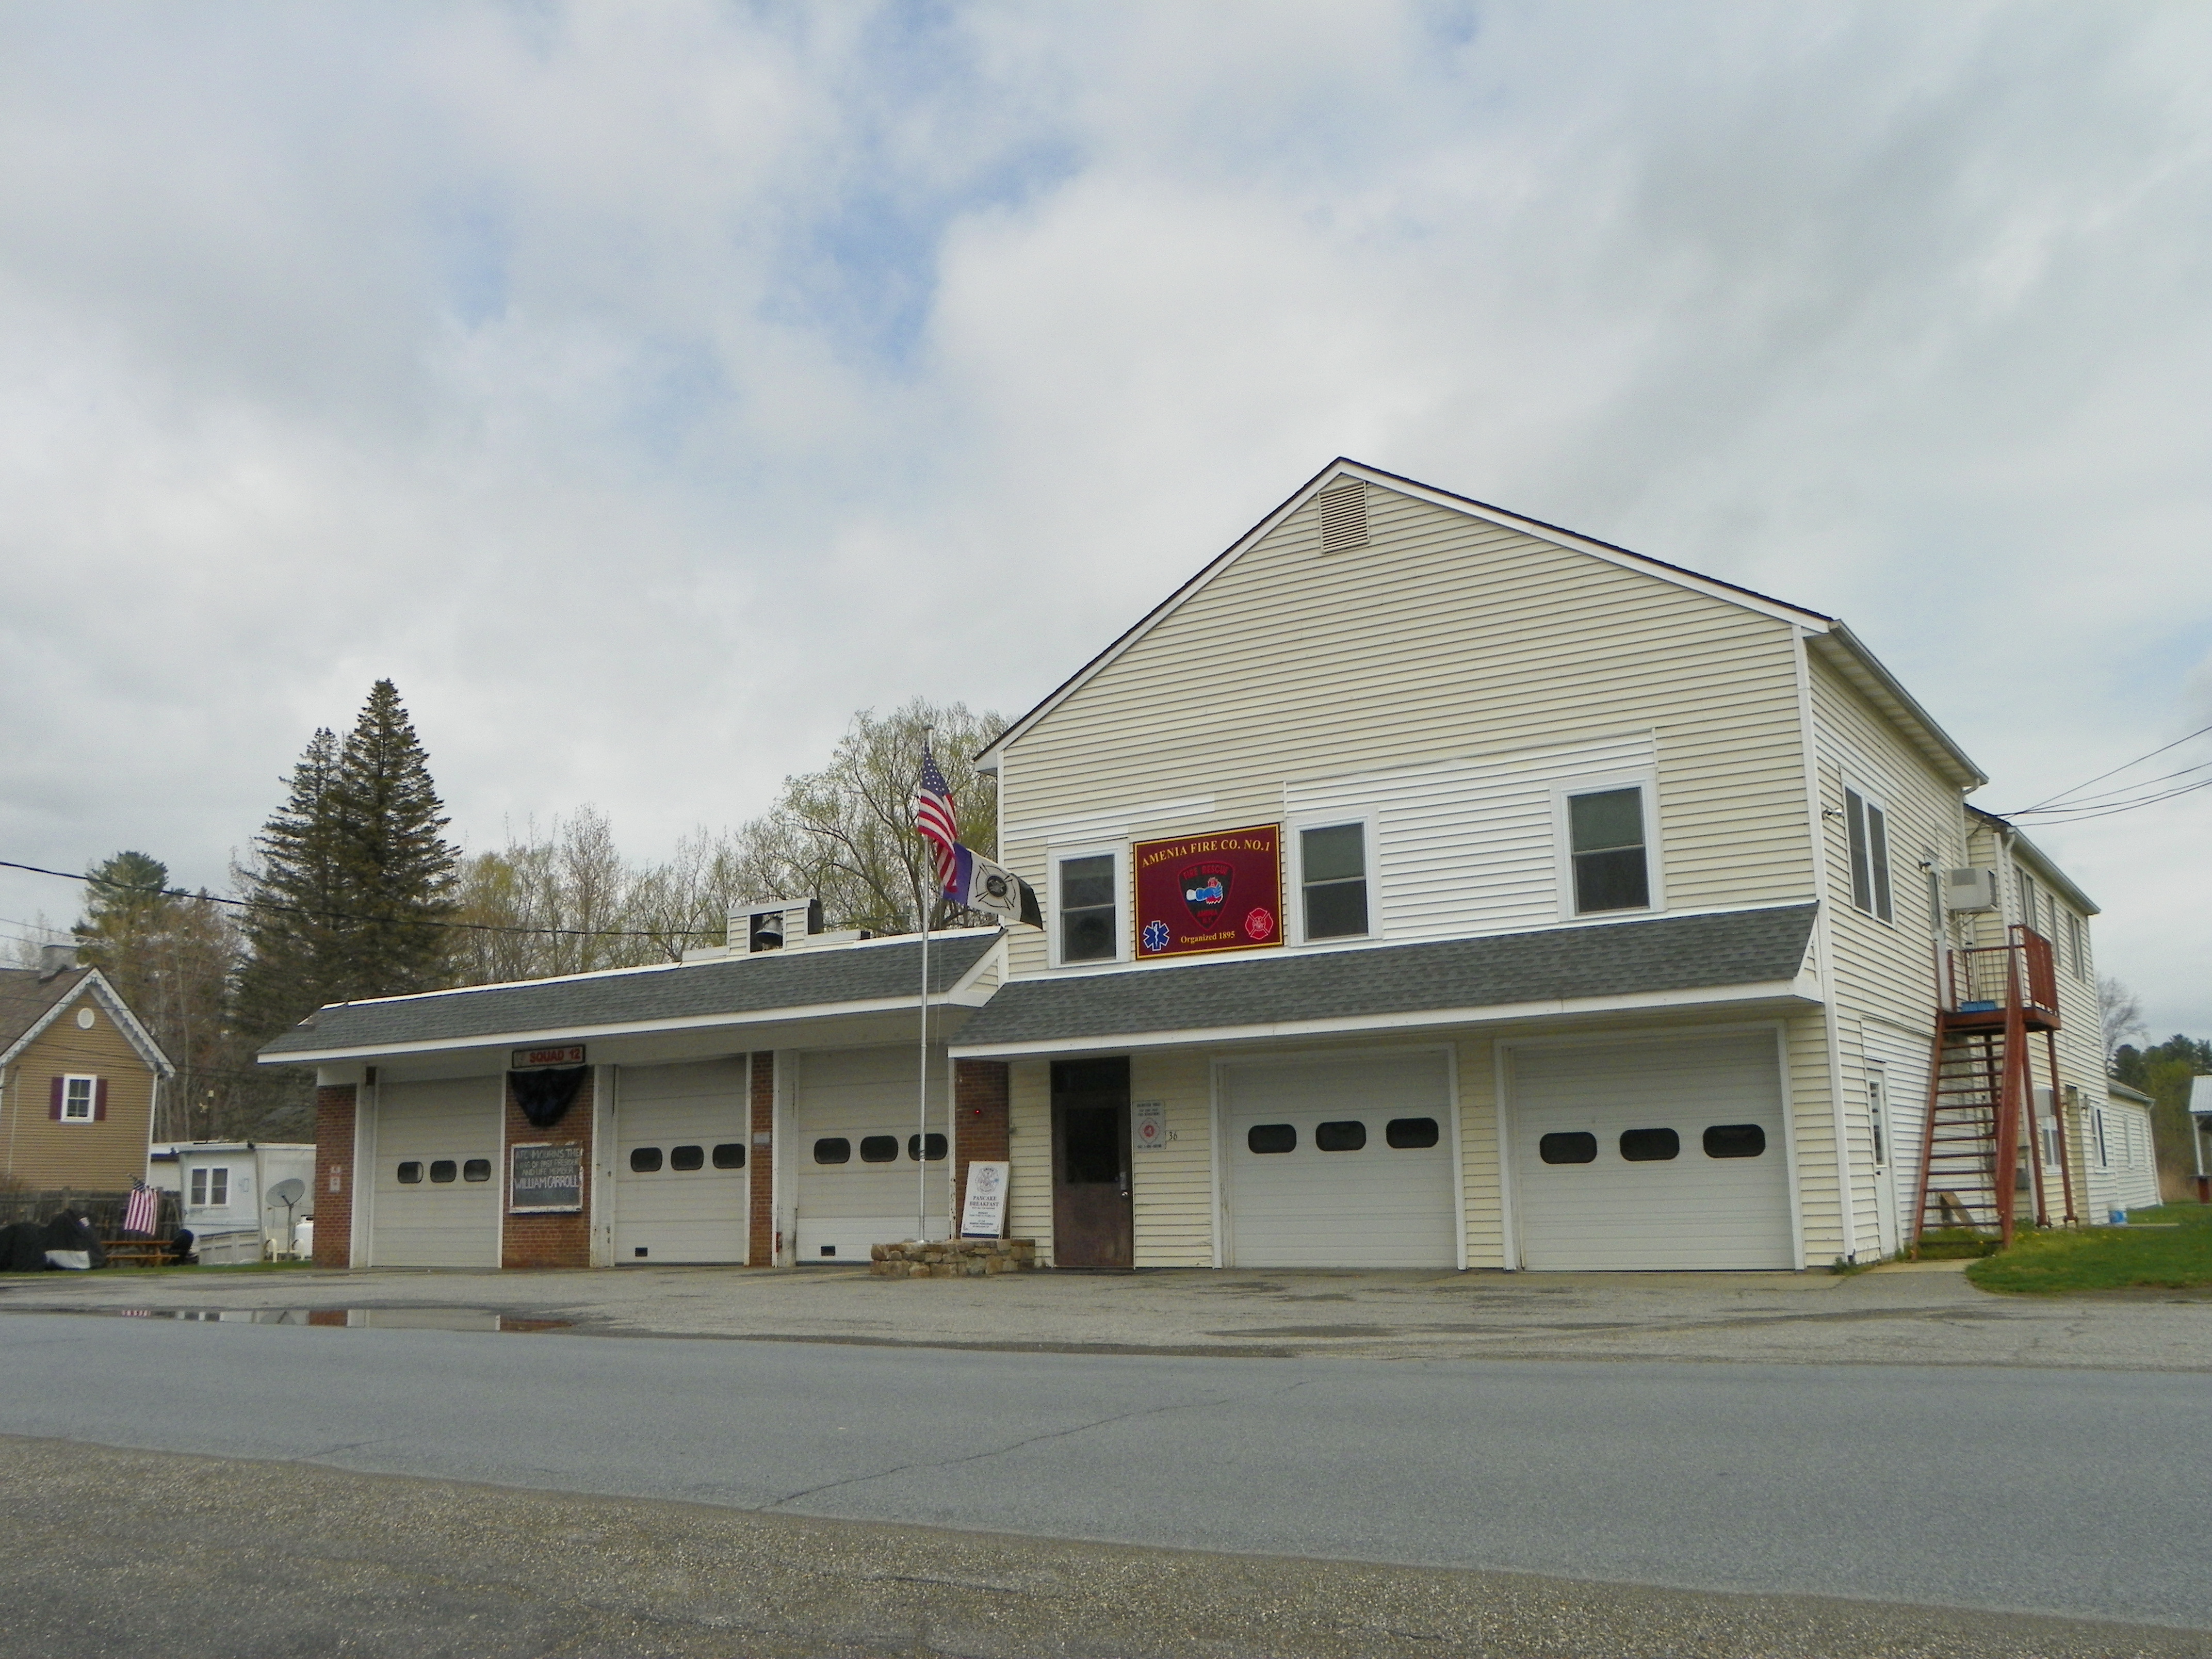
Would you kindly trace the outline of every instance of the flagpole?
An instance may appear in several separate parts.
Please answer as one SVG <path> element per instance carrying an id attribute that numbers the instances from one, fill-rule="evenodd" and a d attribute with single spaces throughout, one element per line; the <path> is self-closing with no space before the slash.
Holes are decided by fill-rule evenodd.
<path id="1" fill-rule="evenodd" d="M 917 1186 L 917 1241 L 927 1241 L 927 1091 L 929 1074 L 928 1015 L 928 946 L 930 915 L 933 896 L 929 881 L 923 881 L 918 889 L 918 921 L 921 937 L 921 995 L 920 1006 L 918 1139 L 916 1143 Z M 927 759 L 933 724 L 923 725 L 925 765 Z"/>

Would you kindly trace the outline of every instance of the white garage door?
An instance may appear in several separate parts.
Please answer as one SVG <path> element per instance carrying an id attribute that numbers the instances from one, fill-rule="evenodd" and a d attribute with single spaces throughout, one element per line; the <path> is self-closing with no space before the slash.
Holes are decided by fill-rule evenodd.
<path id="1" fill-rule="evenodd" d="M 1444 1055 L 1425 1053 L 1238 1064 L 1224 1069 L 1229 1261 L 1237 1267 L 1454 1267 L 1457 1258 L 1448 1075 Z"/>
<path id="2" fill-rule="evenodd" d="M 1529 1268 L 1581 1270 L 1789 1268 L 1794 1261 L 1776 1041 L 1770 1033 L 1752 1033 L 1517 1048 L 1511 1051 L 1510 1101 L 1516 1217 L 1523 1264 Z"/>
<path id="3" fill-rule="evenodd" d="M 620 1069 L 616 1090 L 614 1256 L 617 1262 L 743 1262 L 746 1255 L 750 1107 L 746 1065 L 741 1059 L 698 1063 Z"/>
<path id="4" fill-rule="evenodd" d="M 933 1127 L 927 1146 L 916 1146 L 920 1059 L 914 1046 L 806 1052 L 798 1058 L 793 1110 L 797 1198 L 795 1255 L 799 1263 L 866 1261 L 872 1244 L 913 1237 L 917 1222 L 918 1185 L 926 1187 L 931 1237 L 946 1237 L 949 1210 L 943 1065 L 931 1065 L 928 1121 Z M 927 1183 L 918 1182 L 917 1152 L 928 1154 Z"/>
<path id="5" fill-rule="evenodd" d="M 380 1085 L 374 1130 L 375 1171 L 370 1253 L 374 1266 L 484 1267 L 499 1266 L 500 1152 L 503 1079 L 480 1079 Z"/>

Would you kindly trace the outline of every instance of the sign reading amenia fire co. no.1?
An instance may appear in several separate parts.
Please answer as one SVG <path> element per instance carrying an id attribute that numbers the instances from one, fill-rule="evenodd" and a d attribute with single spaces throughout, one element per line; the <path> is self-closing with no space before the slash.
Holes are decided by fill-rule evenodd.
<path id="1" fill-rule="evenodd" d="M 1135 957 L 1142 958 L 1267 948 L 1281 945 L 1279 826 L 1268 824 L 1175 839 L 1137 843 L 1131 848 L 1135 893 Z"/>

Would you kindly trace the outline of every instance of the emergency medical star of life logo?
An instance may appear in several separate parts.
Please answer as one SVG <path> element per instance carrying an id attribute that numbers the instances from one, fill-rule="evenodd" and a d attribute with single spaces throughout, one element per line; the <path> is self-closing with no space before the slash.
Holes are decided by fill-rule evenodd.
<path id="1" fill-rule="evenodd" d="M 1165 922 L 1155 920 L 1146 923 L 1141 932 L 1141 940 L 1144 949 L 1150 952 L 1158 952 L 1165 949 L 1170 942 L 1170 931 Z"/>
<path id="2" fill-rule="evenodd" d="M 1233 866 L 1225 862 L 1208 860 L 1188 866 L 1180 872 L 1183 899 L 1194 915 L 1202 921 L 1217 915 L 1225 904 L 1235 872 Z"/>

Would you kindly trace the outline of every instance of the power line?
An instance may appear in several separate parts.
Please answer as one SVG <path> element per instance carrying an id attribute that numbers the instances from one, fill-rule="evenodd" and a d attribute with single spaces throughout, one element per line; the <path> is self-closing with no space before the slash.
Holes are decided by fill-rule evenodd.
<path id="1" fill-rule="evenodd" d="M 216 904 L 239 909 L 295 915 L 318 921 L 364 923 L 390 922 L 401 918 L 318 909 L 262 899 L 244 900 L 173 888 L 162 888 L 115 882 L 110 879 L 1 860 L 0 866 L 88 884 L 108 893 L 130 894 Z M 713 929 L 628 930 L 559 928 L 409 918 L 408 925 L 475 933 L 573 938 L 624 938 L 665 941 L 671 939 L 708 937 Z"/>
<path id="2" fill-rule="evenodd" d="M 2047 823 L 2074 823 L 2119 814 L 2156 804 L 2212 787 L 2212 778 L 2139 799 L 2102 806 L 2087 805 L 2078 810 L 2052 809 L 2038 816 Z"/>
<path id="3" fill-rule="evenodd" d="M 2209 725 L 2099 775 L 2044 799 L 2029 808 L 2002 815 L 2008 817 L 2022 817 L 2050 809 L 2067 798 L 2166 751 L 2212 732 L 2212 725 Z"/>

